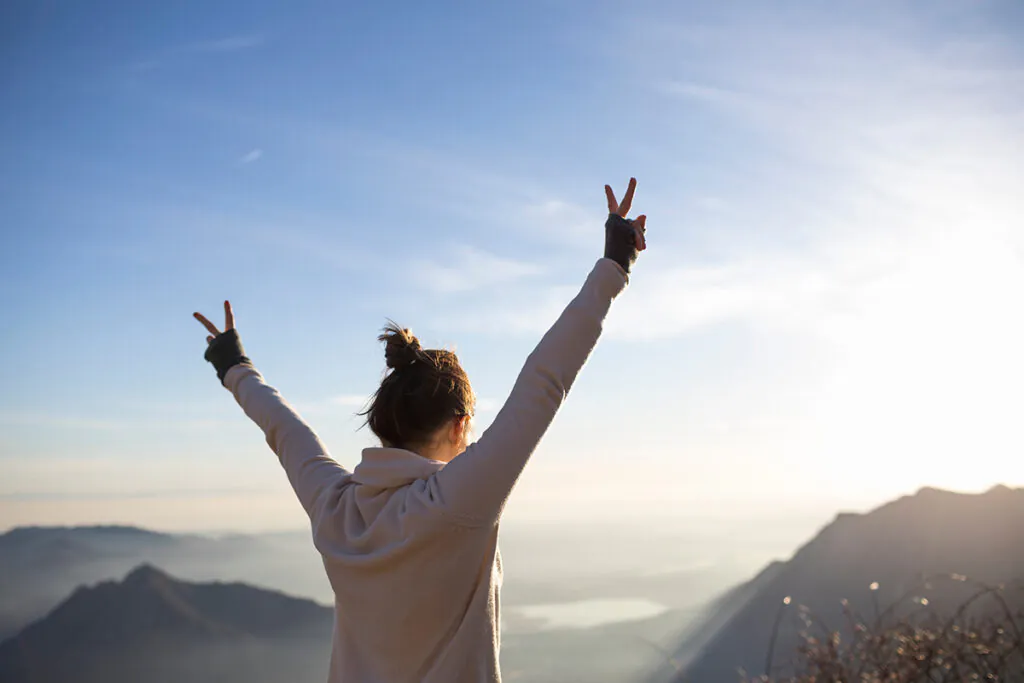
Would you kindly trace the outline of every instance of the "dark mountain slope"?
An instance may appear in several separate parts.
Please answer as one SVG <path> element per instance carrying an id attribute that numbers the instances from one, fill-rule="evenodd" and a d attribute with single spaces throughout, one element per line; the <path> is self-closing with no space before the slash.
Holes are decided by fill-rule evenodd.
<path id="1" fill-rule="evenodd" d="M 975 584 L 940 580 L 927 587 L 920 586 L 922 578 L 943 574 L 962 574 L 975 581 L 995 583 L 1024 579 L 1024 490 L 998 486 L 981 495 L 960 494 L 926 488 L 911 496 L 903 497 L 866 514 L 842 514 L 757 587 L 740 608 L 712 615 L 680 646 L 680 655 L 687 662 L 681 680 L 709 683 L 735 682 L 737 669 L 744 668 L 750 675 L 762 674 L 774 624 L 780 618 L 776 662 L 786 663 L 795 646 L 802 623 L 796 616 L 801 605 L 834 629 L 843 624 L 841 600 L 846 599 L 855 611 L 869 617 L 910 592 L 928 599 L 933 610 L 949 610 L 969 595 Z M 789 608 L 783 602 L 787 596 L 792 599 Z"/>

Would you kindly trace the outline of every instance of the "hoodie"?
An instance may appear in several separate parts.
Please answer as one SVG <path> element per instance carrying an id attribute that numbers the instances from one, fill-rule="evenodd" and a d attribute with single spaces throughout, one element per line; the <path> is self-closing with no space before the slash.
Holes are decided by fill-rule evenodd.
<path id="1" fill-rule="evenodd" d="M 311 521 L 312 535 L 335 595 L 335 617 L 329 683 L 499 683 L 501 557 L 498 546 L 498 528 L 505 501 L 598 340 L 612 300 L 626 287 L 628 275 L 615 261 L 604 257 L 597 262 L 581 289 L 527 359 L 506 402 L 480 438 L 447 464 L 430 460 L 406 449 L 380 447 L 363 449 L 361 462 L 351 472 L 336 462 L 314 432 L 252 365 L 242 364 L 229 369 L 223 381 L 247 415 L 262 429 Z"/>

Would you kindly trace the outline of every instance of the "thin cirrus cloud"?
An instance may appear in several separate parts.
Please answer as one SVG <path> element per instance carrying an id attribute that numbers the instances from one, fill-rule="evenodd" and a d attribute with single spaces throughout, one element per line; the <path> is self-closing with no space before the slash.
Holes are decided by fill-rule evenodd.
<path id="1" fill-rule="evenodd" d="M 421 286 L 438 293 L 449 293 L 464 292 L 490 286 L 512 282 L 526 277 L 539 275 L 543 269 L 537 264 L 498 256 L 476 247 L 462 245 L 452 249 L 443 264 L 437 261 L 422 261 L 415 264 L 410 272 L 414 281 Z"/>
<path id="2" fill-rule="evenodd" d="M 358 394 L 344 394 L 334 396 L 329 399 L 330 406 L 361 408 L 367 404 L 369 397 Z"/>
<path id="3" fill-rule="evenodd" d="M 146 72 L 170 66 L 183 60 L 204 55 L 228 54 L 241 52 L 261 47 L 266 41 L 264 34 L 255 33 L 253 34 L 242 34 L 175 45 L 159 51 L 144 59 L 138 60 L 131 65 L 131 69 L 136 72 Z"/>
<path id="4" fill-rule="evenodd" d="M 340 412 L 353 414 L 369 405 L 370 394 L 364 395 L 351 393 L 333 395 L 315 399 L 298 401 L 294 403 L 295 408 L 303 415 L 308 417 L 338 414 Z"/>
<path id="5" fill-rule="evenodd" d="M 246 165 L 251 164 L 261 159 L 264 154 L 263 150 L 259 148 L 254 148 L 239 158 L 237 162 L 241 165 Z"/>

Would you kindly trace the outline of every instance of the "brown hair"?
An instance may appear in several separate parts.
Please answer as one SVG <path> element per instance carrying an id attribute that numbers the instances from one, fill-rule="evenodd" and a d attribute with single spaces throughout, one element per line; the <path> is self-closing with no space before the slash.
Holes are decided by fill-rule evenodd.
<path id="1" fill-rule="evenodd" d="M 475 398 L 467 375 L 454 352 L 442 349 L 422 349 L 419 341 L 410 331 L 390 321 L 377 340 L 385 343 L 385 361 L 388 369 L 368 408 L 360 414 L 366 416 L 366 423 L 385 446 L 404 448 L 426 445 L 437 431 L 450 419 L 461 416 L 472 416 L 475 408 Z"/>

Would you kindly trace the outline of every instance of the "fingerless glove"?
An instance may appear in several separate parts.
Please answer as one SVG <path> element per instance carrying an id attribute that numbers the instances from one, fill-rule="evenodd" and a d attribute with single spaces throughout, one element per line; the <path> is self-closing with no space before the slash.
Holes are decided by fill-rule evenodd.
<path id="1" fill-rule="evenodd" d="M 638 251 L 636 247 L 636 229 L 632 221 L 613 213 L 608 218 L 605 225 L 606 235 L 605 251 L 604 256 L 617 262 L 625 272 L 629 274 L 632 265 L 638 257 Z"/>
<path id="2" fill-rule="evenodd" d="M 230 368 L 240 364 L 251 365 L 251 360 L 246 355 L 236 329 L 230 329 L 218 335 L 210 342 L 204 355 L 205 359 L 213 365 L 222 384 L 227 373 Z"/>

